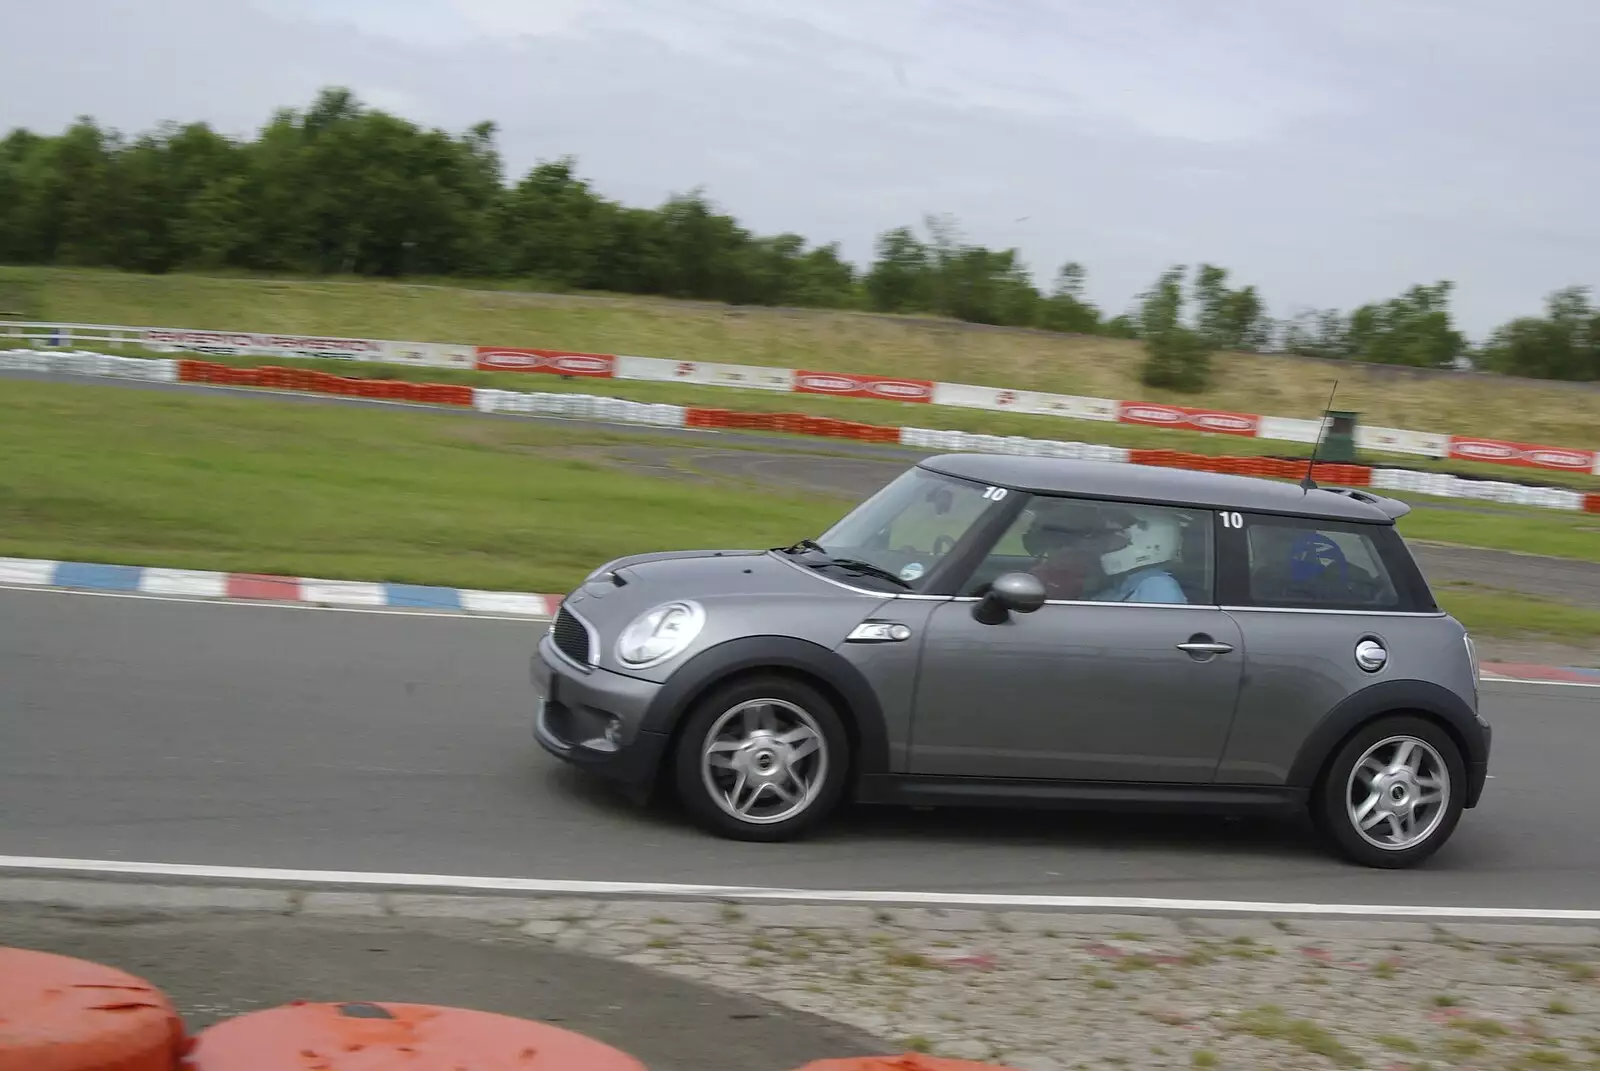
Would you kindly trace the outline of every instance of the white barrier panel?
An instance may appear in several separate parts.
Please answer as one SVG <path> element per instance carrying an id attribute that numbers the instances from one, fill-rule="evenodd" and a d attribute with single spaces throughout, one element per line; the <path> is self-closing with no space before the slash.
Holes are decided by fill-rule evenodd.
<path id="1" fill-rule="evenodd" d="M 976 452 L 1126 463 L 1130 455 L 1126 448 L 1072 441 L 1036 440 L 1024 437 L 988 435 L 948 430 L 901 427 L 899 439 L 901 445 L 925 449 L 954 452 Z"/>
<path id="2" fill-rule="evenodd" d="M 389 363 L 469 370 L 476 368 L 476 348 L 470 347 L 430 343 L 384 342 L 377 359 Z"/>
<path id="3" fill-rule="evenodd" d="M 1264 416 L 1259 421 L 1257 437 L 1263 439 L 1310 444 L 1318 441 L 1324 421 Z"/>
<path id="4" fill-rule="evenodd" d="M 114 356 L 89 351 L 33 350 L 0 350 L 0 369 L 161 382 L 176 382 L 178 378 L 177 364 L 173 360 Z"/>
<path id="5" fill-rule="evenodd" d="M 1449 455 L 1450 436 L 1435 433 L 1371 426 L 1358 426 L 1355 433 L 1355 445 L 1361 449 L 1413 454 L 1442 458 Z"/>
<path id="6" fill-rule="evenodd" d="M 667 427 L 683 427 L 686 423 L 686 410 L 680 406 L 637 402 L 609 397 L 563 393 L 518 392 L 476 387 L 473 393 L 473 408 L 485 412 L 500 412 Z"/>
<path id="7" fill-rule="evenodd" d="M 1072 396 L 943 382 L 934 385 L 933 404 L 1037 415 L 1057 416 L 1071 419 L 1116 422 L 1119 403 L 1114 400 L 1082 396 Z"/>
<path id="8" fill-rule="evenodd" d="M 790 369 L 693 361 L 676 361 L 667 359 L 618 355 L 612 377 L 616 379 L 661 382 L 676 382 L 697 385 L 782 392 L 792 392 L 794 388 L 794 371 Z"/>
<path id="9" fill-rule="evenodd" d="M 1373 470 L 1371 485 L 1375 489 L 1405 491 L 1441 497 L 1498 502 L 1504 504 L 1569 511 L 1582 511 L 1586 496 L 1581 492 L 1551 487 L 1532 487 L 1504 482 L 1462 479 L 1449 474 L 1380 468 Z"/>

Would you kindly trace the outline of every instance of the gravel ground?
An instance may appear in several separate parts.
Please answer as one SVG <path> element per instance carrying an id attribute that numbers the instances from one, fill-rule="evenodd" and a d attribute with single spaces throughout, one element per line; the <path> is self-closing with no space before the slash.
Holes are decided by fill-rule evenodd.
<path id="1" fill-rule="evenodd" d="M 1041 1071 L 1087 1068 L 1600 1068 L 1600 932 L 1589 929 L 1234 919 L 1187 920 L 912 910 L 861 913 L 855 925 L 841 925 L 838 909 L 570 904 L 524 929 L 563 948 L 606 955 L 833 1019 L 884 1039 L 889 1047 Z"/>
<path id="2" fill-rule="evenodd" d="M 443 923 L 483 926 L 482 955 L 517 947 L 590 957 L 597 970 L 551 964 L 536 971 L 542 979 L 603 986 L 598 964 L 608 960 L 636 975 L 616 978 L 618 1009 L 632 1001 L 652 1015 L 654 982 L 694 983 L 728 995 L 721 1004 L 673 990 L 683 1007 L 729 1010 L 767 1001 L 774 1026 L 840 1051 L 924 1052 L 1029 1071 L 1188 1068 L 1312 1069 L 1600 1069 L 1600 927 L 1570 924 L 1521 925 L 1338 918 L 1180 917 L 766 903 L 612 900 L 214 887 L 0 877 L 0 940 L 60 950 L 140 970 L 155 968 L 199 995 L 227 982 L 219 972 L 273 968 L 275 946 L 258 944 L 266 930 L 371 953 L 372 935 L 436 934 Z M 501 1000 L 501 982 L 487 996 L 448 988 L 479 982 L 494 964 L 417 949 L 415 965 L 444 1002 Z M 363 970 L 341 953 L 309 972 L 280 971 L 279 988 L 342 993 Z M 217 934 L 235 938 L 185 967 L 162 920 L 194 920 L 186 931 L 200 951 Z M 116 945 L 116 934 L 138 932 L 141 921 L 163 952 Z M 813 1055 L 782 1067 L 747 1058 L 740 1071 L 787 1071 Z M 315 957 L 279 948 L 280 966 Z"/>

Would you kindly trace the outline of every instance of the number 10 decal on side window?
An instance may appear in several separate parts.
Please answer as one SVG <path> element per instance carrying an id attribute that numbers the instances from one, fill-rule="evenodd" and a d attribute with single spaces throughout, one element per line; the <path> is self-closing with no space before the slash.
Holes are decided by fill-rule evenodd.
<path id="1" fill-rule="evenodd" d="M 988 486 L 985 489 L 982 497 L 987 500 L 998 502 L 1007 497 L 1008 489 L 1003 487 Z"/>
<path id="2" fill-rule="evenodd" d="M 1237 512 L 1222 512 L 1220 516 L 1224 527 L 1232 529 L 1242 529 L 1243 525 L 1243 519 L 1241 514 Z"/>

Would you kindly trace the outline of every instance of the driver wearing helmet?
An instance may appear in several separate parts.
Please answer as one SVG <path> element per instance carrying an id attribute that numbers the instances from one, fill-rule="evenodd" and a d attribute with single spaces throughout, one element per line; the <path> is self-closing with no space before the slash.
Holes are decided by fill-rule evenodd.
<path id="1" fill-rule="evenodd" d="M 1035 559 L 1030 570 L 1044 585 L 1047 599 L 1063 601 L 1083 601 L 1091 585 L 1103 584 L 1106 578 L 1100 570 L 1099 560 L 1107 533 L 1106 525 L 1094 510 L 1085 510 L 1076 503 L 1047 507 L 1037 512 L 1022 538 L 1024 549 Z"/>
<path id="2" fill-rule="evenodd" d="M 1178 558 L 1182 535 L 1177 519 L 1163 513 L 1131 511 L 1117 534 L 1116 546 L 1101 554 L 1098 565 L 1111 583 L 1089 599 L 1099 602 L 1187 603 L 1187 596 L 1165 564 Z"/>

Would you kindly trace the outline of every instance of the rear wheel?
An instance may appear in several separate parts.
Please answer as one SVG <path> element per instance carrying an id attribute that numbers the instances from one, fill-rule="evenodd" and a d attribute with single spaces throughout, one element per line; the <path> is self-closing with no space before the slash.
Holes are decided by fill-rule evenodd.
<path id="1" fill-rule="evenodd" d="M 736 681 L 704 698 L 690 713 L 674 753 L 674 778 L 678 796 L 689 814 L 703 827 L 728 838 L 753 841 L 792 840 L 810 831 L 836 807 L 843 792 L 849 760 L 847 738 L 838 712 L 824 696 L 805 683 L 773 674 Z"/>
<path id="2" fill-rule="evenodd" d="M 1460 818 L 1466 781 L 1464 763 L 1451 737 L 1434 723 L 1418 717 L 1398 715 L 1381 718 L 1354 734 L 1331 760 L 1311 805 L 1317 826 L 1344 856 L 1367 867 L 1395 869 L 1410 867 L 1425 861 L 1449 839 Z"/>

